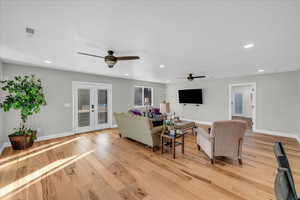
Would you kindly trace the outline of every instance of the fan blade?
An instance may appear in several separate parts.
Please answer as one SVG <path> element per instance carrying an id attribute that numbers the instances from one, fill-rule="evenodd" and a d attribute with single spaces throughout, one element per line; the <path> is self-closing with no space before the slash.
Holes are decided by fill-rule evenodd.
<path id="1" fill-rule="evenodd" d="M 207 77 L 203 75 L 201 76 L 193 76 L 193 78 L 205 78 Z"/>
<path id="2" fill-rule="evenodd" d="M 100 56 L 92 54 L 81 52 L 76 52 L 79 54 L 89 56 L 101 58 L 105 58 L 102 56 Z"/>
<path id="3" fill-rule="evenodd" d="M 141 58 L 138 56 L 123 56 L 121 57 L 116 57 L 118 61 L 119 60 L 136 60 Z"/>

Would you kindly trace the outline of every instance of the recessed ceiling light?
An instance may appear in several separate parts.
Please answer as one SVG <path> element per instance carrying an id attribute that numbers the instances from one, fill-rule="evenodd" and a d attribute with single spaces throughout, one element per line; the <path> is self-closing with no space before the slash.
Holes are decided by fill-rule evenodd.
<path id="1" fill-rule="evenodd" d="M 259 69 L 258 72 L 261 72 L 259 73 L 266 71 L 263 69 Z"/>
<path id="2" fill-rule="evenodd" d="M 161 68 L 165 68 L 165 65 L 161 64 L 160 67 Z"/>
<path id="3" fill-rule="evenodd" d="M 53 61 L 45 60 L 44 63 L 49 64 L 53 63 L 51 62 Z"/>
<path id="4" fill-rule="evenodd" d="M 252 43 L 247 43 L 249 44 L 245 44 L 243 47 L 246 49 L 254 47 L 254 44 Z"/>
<path id="5" fill-rule="evenodd" d="M 128 76 L 130 75 L 127 73 L 123 75 Z"/>

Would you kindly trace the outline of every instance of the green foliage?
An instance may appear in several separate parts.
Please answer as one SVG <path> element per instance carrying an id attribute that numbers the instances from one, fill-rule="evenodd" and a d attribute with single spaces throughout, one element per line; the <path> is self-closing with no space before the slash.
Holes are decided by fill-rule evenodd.
<path id="1" fill-rule="evenodd" d="M 15 136 L 28 135 L 32 135 L 35 131 L 29 128 L 21 127 L 20 128 L 14 129 L 14 131 L 11 135 Z M 37 138 L 32 138 L 35 139 Z"/>
<path id="2" fill-rule="evenodd" d="M 176 124 L 171 120 L 165 120 L 164 123 L 166 126 L 174 126 Z"/>
<path id="3" fill-rule="evenodd" d="M 41 83 L 41 79 L 36 79 L 34 75 L 29 76 L 17 76 L 12 80 L 8 80 L 0 81 L 3 85 L 1 89 L 8 93 L 4 101 L 0 103 L 0 107 L 6 112 L 12 109 L 17 110 L 20 112 L 22 122 L 21 126 L 18 130 L 25 134 L 31 129 L 24 128 L 24 127 L 29 116 L 35 114 L 39 112 L 42 105 L 46 105 L 46 102 Z M 17 134 L 21 133 L 17 131 Z"/>

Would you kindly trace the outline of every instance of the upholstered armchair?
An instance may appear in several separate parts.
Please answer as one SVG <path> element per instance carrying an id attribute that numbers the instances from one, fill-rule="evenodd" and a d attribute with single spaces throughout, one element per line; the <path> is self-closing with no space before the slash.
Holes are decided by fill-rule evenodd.
<path id="1" fill-rule="evenodd" d="M 246 123 L 242 121 L 236 120 L 227 120 L 225 121 L 217 121 L 213 123 L 210 133 L 208 133 L 201 128 L 197 128 L 197 141 L 198 149 L 201 150 L 201 149 L 207 154 L 210 159 L 213 165 L 215 157 L 220 156 L 230 157 L 231 158 L 239 161 L 240 164 L 242 164 L 242 150 L 243 138 L 245 134 L 246 130 Z"/>

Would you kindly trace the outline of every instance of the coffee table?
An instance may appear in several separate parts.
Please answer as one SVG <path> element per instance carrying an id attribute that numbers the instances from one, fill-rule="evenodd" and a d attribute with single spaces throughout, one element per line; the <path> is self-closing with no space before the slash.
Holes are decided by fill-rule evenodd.
<path id="1" fill-rule="evenodd" d="M 173 159 L 177 158 L 176 157 L 176 146 L 182 145 L 181 146 L 181 151 L 183 155 L 184 153 L 184 136 L 185 134 L 183 132 L 180 134 L 171 135 L 169 131 L 166 131 L 164 130 L 161 135 L 161 154 L 165 153 L 164 152 L 164 146 L 167 146 L 172 149 Z M 165 144 L 164 139 L 168 140 L 168 142 L 166 142 Z M 181 138 L 181 142 L 177 141 Z"/>

